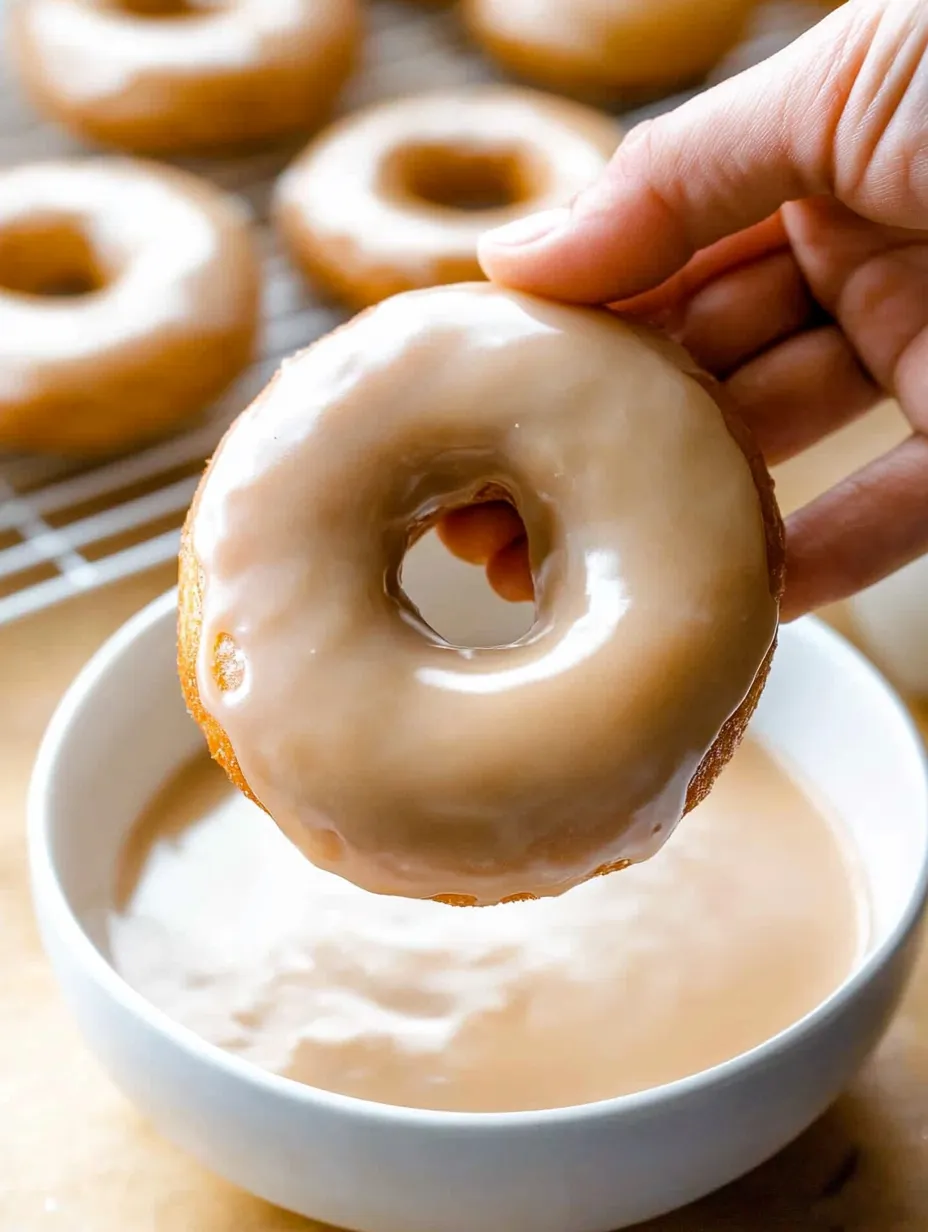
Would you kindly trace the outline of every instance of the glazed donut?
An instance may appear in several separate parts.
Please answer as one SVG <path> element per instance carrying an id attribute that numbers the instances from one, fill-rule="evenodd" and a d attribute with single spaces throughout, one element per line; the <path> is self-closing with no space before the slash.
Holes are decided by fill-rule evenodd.
<path id="1" fill-rule="evenodd" d="M 83 137 L 137 152 L 174 153 L 239 146 L 310 130 L 324 120 L 353 66 L 361 32 L 356 0 L 141 0 L 14 0 L 9 27 L 10 50 L 27 93 L 41 111 Z"/>
<path id="2" fill-rule="evenodd" d="M 530 91 L 484 86 L 458 92 L 431 93 L 382 104 L 343 119 L 317 138 L 283 176 L 277 188 L 274 213 L 283 239 L 298 266 L 310 278 L 353 307 L 365 307 L 399 291 L 482 278 L 475 251 L 481 232 L 536 210 L 564 204 L 597 176 L 618 144 L 620 134 L 614 122 L 591 109 Z"/>
<path id="3" fill-rule="evenodd" d="M 738 742 L 763 686 L 775 639 L 783 568 L 782 528 L 765 467 L 678 348 L 601 310 L 557 305 L 483 283 L 408 293 L 383 302 L 291 360 L 228 432 L 199 487 L 186 524 L 181 554 L 179 668 L 186 700 L 218 761 L 313 862 L 371 891 L 476 904 L 560 893 L 593 875 L 649 857 L 706 792 Z M 510 647 L 476 649 L 451 646 L 429 628 L 401 590 L 401 566 L 407 544 L 446 509 L 491 495 L 508 494 L 527 527 L 537 592 L 532 632 Z"/>
<path id="4" fill-rule="evenodd" d="M 259 304 L 259 272 L 245 216 L 235 202 L 192 175 L 143 163 L 117 159 L 39 163 L 0 171 L 0 449 L 86 454 L 118 450 L 159 434 L 207 406 L 241 371 L 254 356 Z"/>
<path id="5" fill-rule="evenodd" d="M 759 0 L 464 0 L 464 18 L 474 37 L 495 60 L 525 80 L 579 97 L 603 100 L 655 96 L 697 82 L 738 42 Z"/>

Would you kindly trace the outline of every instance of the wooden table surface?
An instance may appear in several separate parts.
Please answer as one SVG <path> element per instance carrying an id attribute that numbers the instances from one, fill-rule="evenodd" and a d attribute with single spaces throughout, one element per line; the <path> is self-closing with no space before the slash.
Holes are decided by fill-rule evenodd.
<path id="1" fill-rule="evenodd" d="M 321 1226 L 271 1208 L 216 1179 L 159 1138 L 120 1095 L 87 1054 L 58 997 L 34 927 L 27 883 L 23 805 L 30 767 L 40 735 L 63 689 L 90 653 L 133 611 L 173 583 L 168 570 L 92 595 L 0 631 L 0 1143 L 0 1230 L 7 1232 L 312 1232 Z M 928 1228 L 928 958 L 926 954 L 905 1005 L 878 1053 L 832 1111 L 804 1137 L 754 1174 L 694 1207 L 649 1225 L 650 1232 L 926 1232 Z M 888 413 L 782 477 L 786 503 L 793 505 L 859 457 L 900 433 L 898 420 Z"/>

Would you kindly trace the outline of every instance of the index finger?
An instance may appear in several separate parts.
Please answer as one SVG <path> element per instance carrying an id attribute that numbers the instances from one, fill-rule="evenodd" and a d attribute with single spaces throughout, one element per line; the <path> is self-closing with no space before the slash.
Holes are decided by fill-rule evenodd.
<path id="1" fill-rule="evenodd" d="M 573 208 L 527 219 L 484 236 L 479 250 L 484 269 L 492 279 L 523 290 L 573 302 L 608 303 L 631 298 L 662 284 L 702 249 L 765 220 L 788 201 L 831 192 L 840 122 L 870 44 L 876 37 L 885 4 L 875 3 L 839 8 L 783 52 L 633 130 L 620 145 L 604 174 L 574 201 Z M 905 8 L 916 0 L 899 0 Z"/>
<path id="2" fill-rule="evenodd" d="M 668 319 L 684 307 L 693 296 L 721 276 L 789 247 L 789 240 L 780 211 L 767 219 L 732 236 L 727 237 L 700 251 L 677 273 L 654 289 L 610 305 L 616 311 L 658 324 L 668 324 Z"/>

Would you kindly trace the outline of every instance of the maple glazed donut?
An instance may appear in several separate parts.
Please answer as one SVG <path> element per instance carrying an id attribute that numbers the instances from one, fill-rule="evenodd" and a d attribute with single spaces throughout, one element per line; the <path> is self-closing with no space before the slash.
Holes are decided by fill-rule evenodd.
<path id="1" fill-rule="evenodd" d="M 163 154 L 241 146 L 312 129 L 326 118 L 355 61 L 360 35 L 358 0 L 14 0 L 9 25 L 10 50 L 27 93 L 40 110 L 82 136 L 129 150 Z"/>
<path id="2" fill-rule="evenodd" d="M 479 87 L 451 92 L 430 93 L 381 104 L 341 120 L 316 138 L 282 177 L 276 193 L 274 216 L 286 246 L 303 273 L 354 308 L 365 307 L 399 291 L 483 278 L 475 252 L 482 232 L 530 213 L 567 203 L 602 171 L 621 138 L 615 122 L 591 108 L 531 91 L 497 87 Z"/>
<path id="3" fill-rule="evenodd" d="M 782 528 L 764 465 L 731 425 L 686 356 L 673 345 L 602 310 L 558 305 L 482 283 L 408 293 L 383 302 L 292 359 L 231 428 L 204 476 L 188 517 L 181 554 L 179 662 L 184 694 L 218 761 L 313 862 L 375 892 L 483 905 L 514 897 L 555 895 L 595 874 L 652 856 L 686 810 L 699 802 L 736 746 L 763 686 L 776 635 L 783 566 Z M 488 494 L 508 493 L 526 524 L 536 590 L 536 618 L 531 632 L 511 646 L 477 649 L 452 646 L 427 627 L 401 589 L 400 572 L 407 544 L 445 510 Z"/>
<path id="4" fill-rule="evenodd" d="M 259 271 L 246 216 L 237 203 L 191 174 L 125 159 L 36 163 L 0 171 L 0 449 L 90 454 L 119 450 L 160 434 L 197 412 L 219 395 L 253 358 L 258 325 Z"/>
<path id="5" fill-rule="evenodd" d="M 658 95 L 697 82 L 739 41 L 759 0 L 464 0 L 464 18 L 475 38 L 494 59 L 525 80 L 579 97 L 613 99 Z"/>

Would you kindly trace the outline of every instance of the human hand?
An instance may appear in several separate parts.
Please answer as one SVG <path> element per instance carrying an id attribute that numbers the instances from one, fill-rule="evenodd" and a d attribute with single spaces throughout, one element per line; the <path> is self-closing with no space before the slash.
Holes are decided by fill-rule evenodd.
<path id="1" fill-rule="evenodd" d="M 928 5 L 924 0 L 850 0 L 782 53 L 630 132 L 602 177 L 567 209 L 534 216 L 484 237 L 480 258 L 489 277 L 513 287 L 572 302 L 608 304 L 667 329 L 722 383 L 773 465 L 799 452 L 890 395 L 897 398 L 914 431 L 905 442 L 793 515 L 787 522 L 787 587 L 782 613 L 786 620 L 851 594 L 928 551 Z M 530 599 L 532 586 L 522 525 L 514 510 L 496 503 L 453 512 L 438 527 L 442 539 L 457 556 L 486 565 L 490 582 L 506 599 Z"/>

